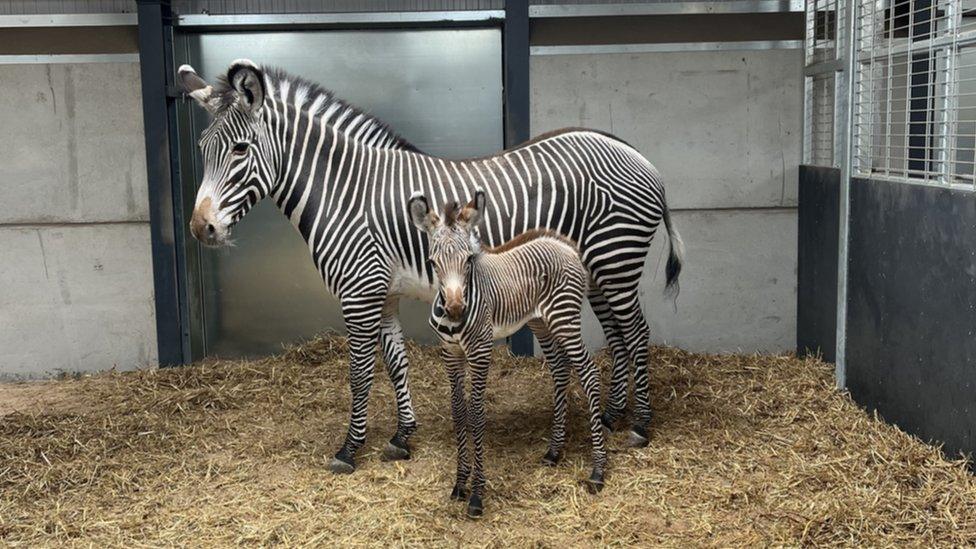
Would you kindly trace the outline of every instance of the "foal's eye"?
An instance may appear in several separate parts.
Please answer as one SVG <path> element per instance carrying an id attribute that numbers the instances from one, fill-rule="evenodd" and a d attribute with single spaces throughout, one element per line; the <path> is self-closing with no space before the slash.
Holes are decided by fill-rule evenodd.
<path id="1" fill-rule="evenodd" d="M 249 147 L 249 143 L 245 142 L 238 142 L 233 146 L 232 150 L 232 154 L 236 156 L 241 156 L 245 154 Z"/>

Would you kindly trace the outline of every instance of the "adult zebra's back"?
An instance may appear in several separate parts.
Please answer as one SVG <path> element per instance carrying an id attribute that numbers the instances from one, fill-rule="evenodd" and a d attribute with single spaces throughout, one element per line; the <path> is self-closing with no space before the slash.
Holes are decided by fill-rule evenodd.
<path id="1" fill-rule="evenodd" d="M 671 237 L 666 286 L 676 290 L 682 255 L 680 239 L 671 225 L 660 178 L 654 167 L 634 149 L 614 136 L 590 130 L 570 129 L 544 135 L 514 149 L 484 158 L 453 161 L 421 154 L 373 118 L 335 99 L 329 92 L 277 70 L 263 71 L 250 60 L 232 63 L 225 78 L 212 88 L 189 67 L 180 67 L 180 79 L 186 91 L 213 114 L 213 121 L 200 138 L 205 170 L 191 222 L 191 232 L 206 245 L 225 244 L 231 227 L 259 200 L 269 195 L 302 235 L 327 286 L 339 298 L 349 336 L 351 363 L 352 415 L 346 440 L 330 467 L 337 472 L 353 471 L 355 453 L 365 439 L 366 404 L 373 377 L 375 347 L 379 341 L 397 395 L 398 429 L 386 450 L 388 457 L 409 457 L 407 441 L 416 426 L 407 380 L 407 363 L 396 311 L 401 294 L 432 299 L 436 284 L 428 262 L 427 238 L 413 230 L 405 204 L 413 193 L 422 192 L 436 202 L 465 201 L 479 188 L 486 191 L 493 213 L 481 225 L 481 235 L 491 246 L 503 243 L 528 229 L 549 228 L 576 240 L 593 281 L 588 298 L 602 325 L 615 358 L 609 397 L 603 420 L 611 426 L 625 409 L 629 359 L 635 363 L 635 416 L 631 431 L 633 443 L 646 444 L 650 412 L 647 364 L 648 327 L 639 306 L 637 288 L 648 247 L 662 219 Z"/>

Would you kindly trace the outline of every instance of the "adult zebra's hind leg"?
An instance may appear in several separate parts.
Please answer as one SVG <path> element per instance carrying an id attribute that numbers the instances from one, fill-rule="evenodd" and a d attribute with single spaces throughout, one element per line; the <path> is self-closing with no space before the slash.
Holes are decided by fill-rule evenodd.
<path id="1" fill-rule="evenodd" d="M 602 292 L 595 282 L 591 282 L 587 295 L 588 300 L 603 329 L 606 341 L 610 348 L 613 363 L 611 372 L 610 389 L 601 419 L 604 425 L 612 431 L 616 422 L 626 413 L 630 358 L 622 332 L 616 321 L 607 301 Z"/>
<path id="2" fill-rule="evenodd" d="M 646 446 L 649 441 L 649 427 L 651 419 L 650 390 L 648 364 L 648 349 L 650 337 L 650 331 L 640 306 L 635 290 L 607 295 L 607 301 L 624 336 L 629 354 L 634 363 L 634 397 L 635 403 L 633 420 L 630 432 L 629 445 L 639 447 Z"/>
<path id="3" fill-rule="evenodd" d="M 416 420 L 412 405 L 408 381 L 408 363 L 401 325 L 397 317 L 399 298 L 392 296 L 387 299 L 383 310 L 380 331 L 380 342 L 387 371 L 395 391 L 398 423 L 396 432 L 383 451 L 384 458 L 389 460 L 410 459 L 409 438 L 416 429 Z"/>
<path id="4" fill-rule="evenodd" d="M 386 300 L 386 295 L 372 295 L 363 297 L 343 298 L 341 304 L 348 335 L 348 342 L 350 357 L 350 368 L 349 379 L 352 397 L 350 422 L 345 442 L 330 463 L 329 467 L 332 472 L 339 474 L 352 473 L 355 469 L 355 454 L 365 441 L 368 399 L 374 375 L 376 353 L 383 307 Z"/>

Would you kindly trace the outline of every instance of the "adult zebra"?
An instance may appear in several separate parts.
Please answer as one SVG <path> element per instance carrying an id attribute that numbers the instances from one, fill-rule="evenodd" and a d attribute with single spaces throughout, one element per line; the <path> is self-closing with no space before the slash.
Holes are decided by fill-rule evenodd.
<path id="1" fill-rule="evenodd" d="M 373 378 L 376 346 L 379 342 L 396 394 L 399 427 L 384 451 L 389 458 L 409 458 L 408 439 L 416 427 L 407 378 L 407 360 L 396 312 L 400 296 L 409 295 L 431 300 L 436 289 L 429 261 L 427 239 L 412 228 L 406 200 L 418 191 L 440 203 L 472 195 L 477 187 L 485 190 L 493 212 L 480 224 L 481 235 L 491 245 L 498 245 L 529 229 L 550 228 L 577 241 L 594 283 L 587 296 L 604 329 L 614 360 L 610 395 L 603 417 L 609 427 L 622 415 L 626 404 L 629 359 L 635 363 L 635 416 L 631 431 L 632 444 L 645 444 L 651 414 L 647 365 L 649 330 L 639 306 L 637 288 L 648 247 L 662 218 L 671 237 L 666 288 L 676 290 L 682 261 L 682 244 L 670 221 L 660 177 L 654 167 L 633 148 L 613 136 L 592 130 L 566 129 L 538 137 L 517 148 L 484 158 L 454 161 L 427 156 L 390 131 L 383 123 L 338 99 L 321 87 L 276 69 L 263 70 L 250 60 L 237 60 L 212 87 L 185 64 L 178 71 L 183 90 L 212 114 L 212 121 L 199 140 L 205 169 L 190 224 L 192 234 L 205 245 L 218 246 L 227 243 L 231 228 L 258 201 L 269 195 L 302 235 L 329 290 L 339 299 L 348 334 L 350 353 L 351 418 L 346 440 L 329 466 L 336 473 L 354 471 L 354 455 L 364 442 L 367 402 Z"/>

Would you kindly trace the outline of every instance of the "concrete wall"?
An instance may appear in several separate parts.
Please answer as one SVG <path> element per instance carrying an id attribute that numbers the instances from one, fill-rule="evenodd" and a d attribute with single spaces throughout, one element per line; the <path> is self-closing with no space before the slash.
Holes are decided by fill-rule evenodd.
<path id="1" fill-rule="evenodd" d="M 42 377 L 64 372 L 145 366 L 156 361 L 156 346 L 147 190 L 139 68 L 137 63 L 0 65 L 0 116 L 5 128 L 0 134 L 0 180 L 3 189 L 0 218 L 0 378 Z"/>
<path id="2" fill-rule="evenodd" d="M 666 239 L 661 231 L 648 256 L 642 300 L 655 340 L 701 351 L 785 351 L 794 349 L 796 308 L 796 226 L 797 172 L 801 151 L 802 87 L 802 54 L 800 50 L 765 50 L 761 51 L 674 52 L 610 54 L 536 55 L 531 59 L 532 133 L 536 134 L 560 127 L 577 125 L 610 131 L 636 146 L 663 174 L 674 221 L 687 246 L 687 261 L 682 277 L 677 312 L 662 296 Z M 603 346 L 603 334 L 592 315 L 583 327 L 591 347 Z"/>

